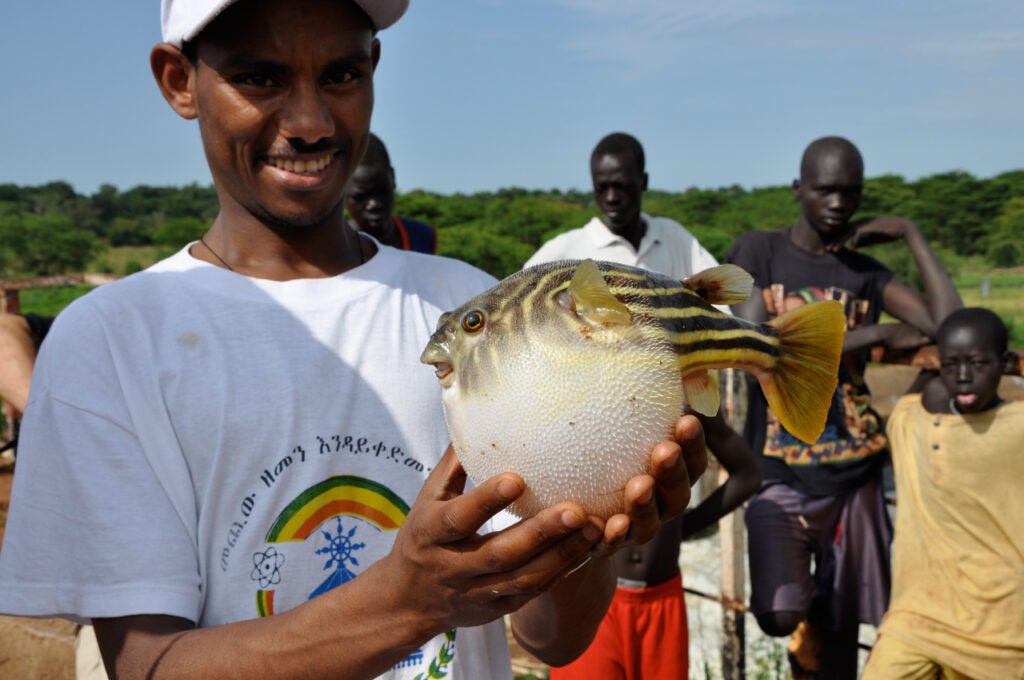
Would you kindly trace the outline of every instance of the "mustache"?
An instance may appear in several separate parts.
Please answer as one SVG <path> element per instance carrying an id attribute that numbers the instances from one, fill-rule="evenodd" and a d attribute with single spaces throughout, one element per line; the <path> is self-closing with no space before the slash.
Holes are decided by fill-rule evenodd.
<path id="1" fill-rule="evenodd" d="M 307 143 L 300 139 L 290 139 L 285 143 L 278 143 L 272 146 L 268 151 L 266 155 L 272 157 L 287 157 L 297 154 L 318 154 L 328 152 L 332 153 L 343 150 L 342 144 L 337 140 L 329 138 L 323 138 L 311 144 Z"/>

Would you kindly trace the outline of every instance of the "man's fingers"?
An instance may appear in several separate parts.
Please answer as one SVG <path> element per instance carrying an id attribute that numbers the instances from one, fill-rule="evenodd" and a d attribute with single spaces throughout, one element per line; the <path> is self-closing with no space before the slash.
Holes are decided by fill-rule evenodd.
<path id="1" fill-rule="evenodd" d="M 576 518 L 547 516 L 537 525 L 527 525 L 530 520 L 491 537 L 483 550 L 492 552 L 494 572 L 478 578 L 479 589 L 500 597 L 536 595 L 548 588 L 550 584 L 580 565 L 587 558 L 604 533 L 601 521 L 581 514 Z"/>
<path id="2" fill-rule="evenodd" d="M 503 531 L 485 537 L 486 544 L 482 551 L 488 561 L 487 568 L 492 573 L 506 572 L 524 565 L 544 552 L 574 536 L 588 546 L 585 551 L 600 538 L 602 527 L 588 517 L 581 507 L 573 503 L 563 503 L 543 510 L 533 517 L 526 519 Z M 572 554 L 576 555 L 576 550 L 571 550 Z"/>
<path id="3" fill-rule="evenodd" d="M 525 485 L 519 477 L 507 472 L 487 480 L 478 487 L 460 495 L 449 495 L 444 498 L 436 499 L 444 502 L 431 504 L 425 511 L 429 537 L 440 544 L 449 543 L 474 535 L 486 521 L 509 505 L 523 493 Z"/>
<path id="4" fill-rule="evenodd" d="M 674 439 L 679 446 L 679 455 L 684 465 L 688 485 L 692 486 L 703 475 L 707 468 L 708 461 L 703 428 L 697 417 L 692 415 L 685 415 L 675 422 Z M 662 472 L 671 469 L 676 463 L 676 459 L 667 454 L 660 457 L 656 448 L 653 463 L 654 467 L 653 474 L 656 478 L 660 478 Z"/>
<path id="5" fill-rule="evenodd" d="M 653 477 L 646 475 L 633 478 L 627 483 L 625 493 L 625 511 L 630 521 L 629 540 L 635 544 L 642 544 L 654 537 L 660 527 L 661 522 L 660 517 L 662 510 L 659 506 L 659 494 L 656 487 L 656 481 Z M 677 465 L 677 469 L 682 469 L 682 465 Z M 683 488 L 688 494 L 688 486 Z"/>
<path id="6" fill-rule="evenodd" d="M 466 474 L 452 446 L 449 445 L 439 462 L 422 486 L 417 500 L 446 500 L 462 494 L 466 480 Z"/>
<path id="7" fill-rule="evenodd" d="M 629 517 L 624 514 L 616 514 L 606 520 L 604 534 L 600 542 L 591 549 L 591 555 L 598 557 L 610 556 L 619 550 L 629 538 L 631 525 Z"/>

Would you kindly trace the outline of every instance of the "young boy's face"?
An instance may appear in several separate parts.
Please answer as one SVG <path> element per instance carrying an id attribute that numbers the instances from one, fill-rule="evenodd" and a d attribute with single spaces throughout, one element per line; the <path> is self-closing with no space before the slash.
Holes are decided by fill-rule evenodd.
<path id="1" fill-rule="evenodd" d="M 994 406 L 997 400 L 997 391 L 1007 358 L 998 349 L 993 332 L 983 326 L 962 325 L 950 328 L 940 335 L 938 340 L 941 362 L 940 376 L 958 411 L 965 413 L 978 413 Z"/>

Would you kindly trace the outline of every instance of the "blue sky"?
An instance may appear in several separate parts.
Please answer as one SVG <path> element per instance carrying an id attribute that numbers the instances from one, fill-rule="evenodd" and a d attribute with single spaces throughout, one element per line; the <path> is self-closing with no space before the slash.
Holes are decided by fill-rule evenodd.
<path id="1" fill-rule="evenodd" d="M 645 144 L 652 187 L 670 190 L 738 184 L 748 187 L 787 183 L 794 176 L 803 146 L 817 136 L 842 133 L 861 146 L 870 176 L 893 172 L 911 178 L 959 168 L 983 177 L 1024 166 L 1024 2 L 1017 0 L 414 0 L 401 23 L 381 34 L 383 54 L 378 73 L 374 128 L 389 147 L 402 191 L 419 188 L 449 193 L 522 186 L 530 188 L 587 188 L 589 151 L 601 136 L 616 129 L 633 133 Z M 158 0 L 34 1 L 0 5 L 0 129 L 4 130 L 0 183 L 35 184 L 62 178 L 87 194 L 106 182 L 125 189 L 138 184 L 173 185 L 209 181 L 195 124 L 177 119 L 159 96 L 148 69 L 148 49 L 159 40 Z"/>

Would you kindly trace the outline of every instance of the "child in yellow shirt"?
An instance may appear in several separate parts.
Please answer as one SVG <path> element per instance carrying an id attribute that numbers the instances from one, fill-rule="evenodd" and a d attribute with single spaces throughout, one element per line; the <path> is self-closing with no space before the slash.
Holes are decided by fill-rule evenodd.
<path id="1" fill-rule="evenodd" d="M 863 675 L 866 680 L 960 678 L 1003 680 L 1024 678 L 1024 401 L 1002 402 L 997 394 L 1000 376 L 1012 366 L 1016 356 L 1007 350 L 1007 329 L 999 317 L 986 309 L 966 308 L 952 313 L 940 326 L 937 337 L 941 360 L 940 376 L 925 385 L 923 393 L 904 396 L 892 414 L 888 428 L 898 494 L 891 603 L 879 629 L 879 638 Z"/>

